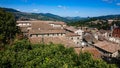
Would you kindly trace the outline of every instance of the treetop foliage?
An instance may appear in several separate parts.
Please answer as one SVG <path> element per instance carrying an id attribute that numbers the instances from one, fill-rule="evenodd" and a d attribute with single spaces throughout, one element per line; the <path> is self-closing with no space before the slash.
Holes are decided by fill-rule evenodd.
<path id="1" fill-rule="evenodd" d="M 15 35 L 18 31 L 18 29 L 16 25 L 16 21 L 15 18 L 12 13 L 4 11 L 3 9 L 0 9 L 0 43 L 4 43 L 4 44 L 12 42 L 11 41 L 15 36 Z"/>
<path id="2" fill-rule="evenodd" d="M 75 53 L 74 49 L 72 48 L 65 48 L 63 45 L 59 44 L 52 44 L 52 43 L 48 45 L 46 44 L 32 44 L 25 40 L 21 40 L 23 41 L 18 41 L 11 46 L 7 46 L 5 49 L 0 51 L 0 68 L 116 68 L 116 66 L 114 65 L 110 65 L 105 62 L 101 60 L 94 60 L 91 55 L 92 54 L 86 53 L 88 52 L 84 53 L 80 52 L 80 54 L 79 55 Z"/>

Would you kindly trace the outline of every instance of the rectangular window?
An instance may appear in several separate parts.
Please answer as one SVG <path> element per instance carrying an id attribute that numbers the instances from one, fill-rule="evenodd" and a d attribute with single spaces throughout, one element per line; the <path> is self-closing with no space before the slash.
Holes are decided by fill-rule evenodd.
<path id="1" fill-rule="evenodd" d="M 73 40 L 73 37 L 71 37 L 71 40 Z"/>
<path id="2" fill-rule="evenodd" d="M 32 37 L 32 35 L 29 36 Z"/>

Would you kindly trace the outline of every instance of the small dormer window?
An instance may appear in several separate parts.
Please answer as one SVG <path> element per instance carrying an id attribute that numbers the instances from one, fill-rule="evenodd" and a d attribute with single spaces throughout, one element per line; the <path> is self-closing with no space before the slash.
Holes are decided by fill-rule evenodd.
<path id="1" fill-rule="evenodd" d="M 38 34 L 36 34 L 36 37 L 38 37 Z"/>

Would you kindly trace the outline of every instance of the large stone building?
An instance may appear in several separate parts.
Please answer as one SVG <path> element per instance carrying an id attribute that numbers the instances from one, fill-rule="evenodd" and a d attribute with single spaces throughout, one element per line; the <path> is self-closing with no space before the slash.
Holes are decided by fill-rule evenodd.
<path id="1" fill-rule="evenodd" d="M 17 21 L 17 26 L 18 26 L 20 27 L 22 32 L 23 32 L 23 34 L 29 38 L 30 42 L 34 43 L 38 43 L 42 42 L 46 43 L 49 42 L 53 42 L 59 44 L 65 44 L 67 46 L 80 47 L 80 43 L 82 38 L 82 35 L 83 31 L 79 29 L 73 29 L 76 31 L 71 32 L 68 30 L 66 30 L 68 26 L 63 22 L 51 21 Z"/>

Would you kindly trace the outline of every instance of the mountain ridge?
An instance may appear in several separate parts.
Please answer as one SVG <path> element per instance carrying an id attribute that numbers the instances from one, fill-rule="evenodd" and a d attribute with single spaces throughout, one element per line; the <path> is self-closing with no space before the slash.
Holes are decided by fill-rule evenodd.
<path id="1" fill-rule="evenodd" d="M 70 22 L 74 22 L 86 19 L 88 18 L 76 16 L 77 17 L 61 17 L 61 16 L 50 13 L 32 13 L 22 12 L 12 8 L 8 8 L 0 7 L 0 9 L 4 9 L 5 11 L 10 12 L 14 14 L 17 20 L 21 20 L 19 19 L 25 20 L 23 19 L 28 20 L 32 19 L 41 20 L 48 20 L 55 21 L 59 21 L 68 22 L 66 23 Z M 91 18 L 102 19 L 114 19 L 119 18 L 120 20 L 120 14 L 115 14 L 117 15 L 107 15 L 95 17 L 91 17 Z"/>
<path id="2" fill-rule="evenodd" d="M 19 19 L 24 20 L 24 19 L 27 20 L 33 19 L 42 20 L 46 20 L 59 21 L 69 22 L 71 21 L 63 17 L 49 13 L 31 13 L 23 12 L 10 8 L 6 8 L 0 7 L 0 9 L 2 9 L 8 12 L 9 12 L 13 13 L 17 20 L 21 20 Z"/>

